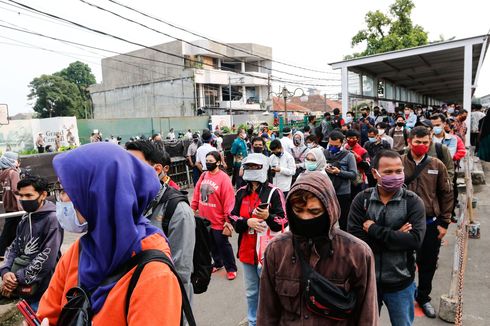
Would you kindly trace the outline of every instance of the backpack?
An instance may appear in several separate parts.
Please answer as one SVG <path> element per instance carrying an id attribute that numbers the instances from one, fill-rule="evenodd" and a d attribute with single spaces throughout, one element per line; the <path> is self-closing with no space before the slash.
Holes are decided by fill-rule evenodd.
<path id="1" fill-rule="evenodd" d="M 122 277 L 135 267 L 136 268 L 130 280 L 126 294 L 125 303 L 125 311 L 126 319 L 128 314 L 131 296 L 142 272 L 146 264 L 153 261 L 158 261 L 166 264 L 177 278 L 181 292 L 182 298 L 182 315 L 180 325 L 184 325 L 184 314 L 189 326 L 195 326 L 196 324 L 190 303 L 183 284 L 170 259 L 166 254 L 159 250 L 144 250 L 130 258 L 125 264 L 121 266 L 111 275 L 104 280 L 99 286 L 104 286 L 113 283 L 117 283 Z M 90 298 L 91 294 L 79 285 L 69 289 L 66 295 L 67 302 L 63 307 L 56 325 L 65 326 L 87 326 L 92 325 L 93 312 L 91 306 Z M 79 253 L 82 247 L 79 243 Z"/>
<path id="2" fill-rule="evenodd" d="M 191 275 L 191 282 L 193 286 L 193 292 L 196 294 L 200 294 L 206 292 L 211 279 L 212 269 L 212 264 L 211 251 L 212 243 L 209 231 L 210 225 L 209 221 L 200 217 L 195 216 L 196 229 L 195 232 L 196 239 L 193 254 L 193 271 Z M 162 229 L 166 235 L 168 234 L 168 230 L 171 219 L 175 212 L 177 205 L 181 202 L 189 203 L 187 195 L 171 187 L 167 187 L 164 193 L 159 201 L 153 205 L 153 209 L 159 205 L 165 203 L 164 217 L 162 221 Z"/>
<path id="3" fill-rule="evenodd" d="M 441 143 L 435 143 L 435 147 L 437 158 L 443 162 L 444 162 L 443 148 Z"/>
<path id="4" fill-rule="evenodd" d="M 409 144 L 408 143 L 409 132 L 408 131 L 405 127 L 403 130 L 403 138 L 404 136 L 405 145 Z M 393 138 L 395 130 L 395 127 L 393 127 L 389 132 L 389 136 Z"/>

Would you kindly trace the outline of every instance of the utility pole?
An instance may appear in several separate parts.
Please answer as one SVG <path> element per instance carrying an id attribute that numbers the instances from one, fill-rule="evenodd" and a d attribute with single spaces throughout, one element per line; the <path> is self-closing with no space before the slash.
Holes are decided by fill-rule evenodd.
<path id="1" fill-rule="evenodd" d="M 270 96 L 271 92 L 271 83 L 270 78 L 271 80 L 271 75 L 269 72 L 268 77 L 268 94 L 267 101 L 270 101 L 271 100 Z"/>
<path id="2" fill-rule="evenodd" d="M 286 87 L 284 85 L 282 92 L 282 96 L 284 100 L 284 125 L 288 124 L 287 123 L 287 100 L 289 93 Z"/>
<path id="3" fill-rule="evenodd" d="M 229 88 L 228 86 L 229 94 L 229 112 L 230 116 L 231 126 L 233 126 L 233 119 L 232 110 L 232 106 L 231 99 L 232 101 L 231 90 L 231 77 L 229 77 Z"/>

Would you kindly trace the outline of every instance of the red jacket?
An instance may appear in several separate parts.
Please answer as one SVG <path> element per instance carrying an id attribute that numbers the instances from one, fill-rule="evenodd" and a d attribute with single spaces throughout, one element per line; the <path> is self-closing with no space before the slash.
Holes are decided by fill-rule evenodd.
<path id="1" fill-rule="evenodd" d="M 466 154 L 466 150 L 465 145 L 462 139 L 457 135 L 455 135 L 455 137 L 457 140 L 457 147 L 456 152 L 453 157 L 454 162 L 455 161 L 458 161 L 462 159 Z"/>
<path id="2" fill-rule="evenodd" d="M 269 216 L 265 221 L 270 230 L 276 232 L 281 231 L 287 224 L 285 204 L 285 200 L 282 191 L 270 184 L 265 183 L 258 188 L 256 192 L 251 192 L 249 186 L 244 186 L 237 191 L 236 196 L 235 205 L 231 213 L 230 220 L 239 236 L 238 243 L 238 257 L 241 262 L 249 264 L 258 265 L 258 260 L 256 248 L 257 235 L 255 231 L 250 229 L 247 224 L 247 220 L 252 217 L 253 210 L 261 203 L 266 203 L 272 190 L 275 189 L 270 198 L 269 212 Z"/>
<path id="3" fill-rule="evenodd" d="M 345 145 L 345 149 L 350 151 L 354 154 L 358 168 L 358 172 L 362 175 L 364 181 L 366 180 L 366 176 L 365 172 L 361 167 L 360 169 L 359 164 L 363 161 L 370 163 L 370 158 L 368 153 L 366 149 L 362 147 L 359 143 L 355 143 L 357 144 L 352 148 L 347 144 Z"/>

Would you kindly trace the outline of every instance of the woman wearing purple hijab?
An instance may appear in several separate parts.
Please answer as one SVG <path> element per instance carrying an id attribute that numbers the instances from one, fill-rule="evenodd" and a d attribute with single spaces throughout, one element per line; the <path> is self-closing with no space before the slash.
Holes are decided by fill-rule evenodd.
<path id="1" fill-rule="evenodd" d="M 60 260 L 47 290 L 40 301 L 38 316 L 43 320 L 43 325 L 56 325 L 63 306 L 67 303 L 66 294 L 69 289 L 78 285 L 89 293 L 93 314 L 92 325 L 180 325 L 182 299 L 178 281 L 167 265 L 160 262 L 150 262 L 145 266 L 131 297 L 128 312 L 125 311 L 125 300 L 128 287 L 134 268 L 116 282 L 107 284 L 103 281 L 136 254 L 143 250 L 158 249 L 170 257 L 170 249 L 163 234 L 141 215 L 144 210 L 160 189 L 158 178 L 154 170 L 118 146 L 110 143 L 92 143 L 59 155 L 52 161 L 61 185 L 57 195 L 57 217 L 64 229 L 70 232 L 86 233 L 70 247 Z"/>

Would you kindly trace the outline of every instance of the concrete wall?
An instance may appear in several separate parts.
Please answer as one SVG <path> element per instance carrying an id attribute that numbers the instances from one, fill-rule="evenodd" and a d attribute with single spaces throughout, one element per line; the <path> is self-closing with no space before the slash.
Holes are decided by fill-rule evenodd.
<path id="1" fill-rule="evenodd" d="M 127 53 L 127 55 L 119 55 L 102 59 L 102 83 L 94 86 L 94 90 L 107 90 L 113 88 L 143 83 L 156 80 L 165 80 L 179 78 L 182 74 L 184 62 L 183 58 L 178 57 L 166 54 L 150 49 L 143 48 L 132 52 Z M 175 41 L 155 46 L 153 48 L 180 56 L 182 56 L 182 43 L 179 41 Z M 167 63 L 178 64 L 176 65 L 171 65 Z"/>
<path id="2" fill-rule="evenodd" d="M 134 118 L 147 118 L 165 116 L 195 116 L 195 111 L 194 106 L 195 102 L 194 97 L 194 83 L 192 78 L 171 81 L 163 81 L 125 87 L 117 88 L 111 90 L 91 92 L 94 108 L 94 115 L 95 119 Z"/>

